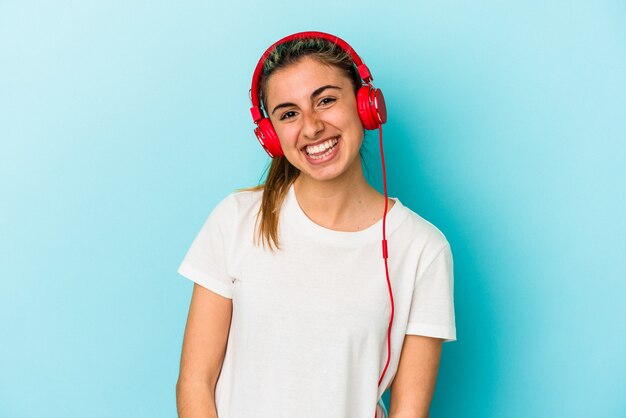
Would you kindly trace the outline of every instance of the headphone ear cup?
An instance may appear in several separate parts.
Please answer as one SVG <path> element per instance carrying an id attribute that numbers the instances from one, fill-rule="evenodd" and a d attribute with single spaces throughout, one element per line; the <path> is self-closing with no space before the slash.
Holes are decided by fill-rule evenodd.
<path id="1" fill-rule="evenodd" d="M 283 156 L 284 154 L 277 135 L 269 118 L 263 118 L 258 122 L 258 126 L 254 131 L 257 138 L 262 147 L 263 147 L 270 157 L 274 158 Z"/>
<path id="2" fill-rule="evenodd" d="M 386 107 L 382 91 L 368 84 L 365 84 L 357 91 L 357 107 L 360 118 L 365 129 L 372 130 L 376 129 L 381 125 L 385 123 L 387 119 Z"/>

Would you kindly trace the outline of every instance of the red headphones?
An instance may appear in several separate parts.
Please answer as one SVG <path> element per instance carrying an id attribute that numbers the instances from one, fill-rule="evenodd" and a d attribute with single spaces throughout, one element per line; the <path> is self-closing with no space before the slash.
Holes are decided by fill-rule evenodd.
<path id="1" fill-rule="evenodd" d="M 264 64 L 268 56 L 277 45 L 296 39 L 311 38 L 323 38 L 337 45 L 350 55 L 356 66 L 360 76 L 364 83 L 357 92 L 357 108 L 360 119 L 365 129 L 370 130 L 376 129 L 386 122 L 387 116 L 384 98 L 381 90 L 370 85 L 373 78 L 369 70 L 356 53 L 346 42 L 336 36 L 321 32 L 299 32 L 281 39 L 269 47 L 261 57 L 254 71 L 250 93 L 252 104 L 250 111 L 254 122 L 257 126 L 254 131 L 259 142 L 271 158 L 279 157 L 284 155 L 277 135 L 268 116 L 264 117 L 261 107 L 258 90 Z"/>

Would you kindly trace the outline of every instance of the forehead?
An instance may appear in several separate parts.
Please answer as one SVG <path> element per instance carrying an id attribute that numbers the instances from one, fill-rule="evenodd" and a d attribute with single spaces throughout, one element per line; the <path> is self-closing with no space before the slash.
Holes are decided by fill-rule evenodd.
<path id="1" fill-rule="evenodd" d="M 308 98 L 312 91 L 323 85 L 329 84 L 336 85 L 343 87 L 351 83 L 350 79 L 337 67 L 323 64 L 313 58 L 305 57 L 294 64 L 277 70 L 271 74 L 267 81 L 266 88 L 268 102 L 290 97 L 304 96 Z"/>

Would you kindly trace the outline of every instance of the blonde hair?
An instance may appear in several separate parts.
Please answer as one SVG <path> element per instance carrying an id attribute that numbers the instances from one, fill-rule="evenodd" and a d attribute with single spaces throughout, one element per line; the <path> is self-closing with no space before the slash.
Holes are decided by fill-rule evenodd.
<path id="1" fill-rule="evenodd" d="M 277 45 L 265 61 L 259 85 L 258 95 L 263 108 L 267 110 L 267 83 L 271 75 L 277 70 L 298 63 L 304 56 L 312 58 L 324 65 L 336 67 L 346 75 L 352 82 L 355 96 L 362 83 L 358 71 L 350 55 L 340 47 L 334 43 L 322 38 L 305 38 L 290 41 Z M 247 191 L 263 191 L 261 205 L 258 212 L 256 221 L 255 244 L 261 242 L 263 246 L 267 245 L 272 252 L 276 249 L 280 249 L 278 228 L 279 222 L 280 208 L 290 187 L 301 172 L 283 156 L 273 158 L 267 172 L 265 182 L 252 188 L 241 189 Z"/>

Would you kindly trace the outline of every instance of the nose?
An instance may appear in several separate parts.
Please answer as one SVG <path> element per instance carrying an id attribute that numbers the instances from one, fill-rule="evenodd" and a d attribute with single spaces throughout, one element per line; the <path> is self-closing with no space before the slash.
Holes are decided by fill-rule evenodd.
<path id="1" fill-rule="evenodd" d="M 302 133 L 305 138 L 310 139 L 315 139 L 324 129 L 324 122 L 320 119 L 318 114 L 314 111 L 311 112 L 303 112 L 303 120 Z"/>

